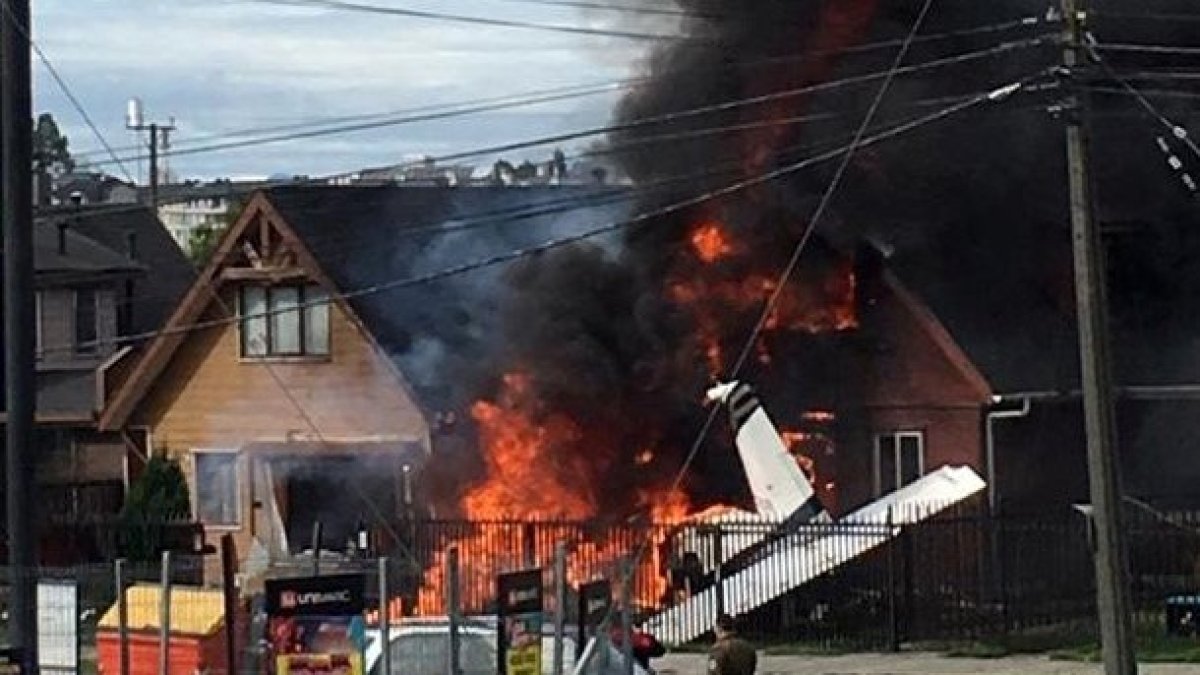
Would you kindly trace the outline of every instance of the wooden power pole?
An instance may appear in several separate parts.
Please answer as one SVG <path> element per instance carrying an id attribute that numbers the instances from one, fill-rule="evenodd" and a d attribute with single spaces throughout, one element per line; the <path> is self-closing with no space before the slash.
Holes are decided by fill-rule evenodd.
<path id="1" fill-rule="evenodd" d="M 1084 60 L 1085 0 L 1061 0 L 1064 25 L 1064 70 L 1070 86 L 1066 112 L 1066 134 L 1075 281 L 1088 466 L 1092 513 L 1094 555 L 1099 619 L 1106 675 L 1133 675 L 1137 670 L 1129 611 L 1127 554 L 1122 521 L 1122 499 L 1117 451 L 1114 394 L 1108 338 L 1109 327 L 1105 292 L 1106 278 L 1101 235 L 1092 217 L 1092 199 L 1088 161 L 1087 100 L 1077 86 Z"/>
<path id="2" fill-rule="evenodd" d="M 3 0 L 0 5 L 0 174 L 4 260 L 3 289 L 4 363 L 7 423 L 5 427 L 5 475 L 8 564 L 10 568 L 9 641 L 19 652 L 24 673 L 36 673 L 36 531 L 31 494 L 34 484 L 35 363 L 33 229 L 31 57 L 29 0 Z"/>

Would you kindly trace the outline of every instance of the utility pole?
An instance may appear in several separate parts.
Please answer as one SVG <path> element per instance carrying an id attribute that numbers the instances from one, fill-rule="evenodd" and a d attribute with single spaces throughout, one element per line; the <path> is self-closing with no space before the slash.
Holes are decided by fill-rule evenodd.
<path id="1" fill-rule="evenodd" d="M 4 354 L 7 421 L 5 451 L 7 525 L 11 594 L 9 608 L 9 637 L 12 648 L 19 650 L 23 672 L 36 673 L 35 516 L 29 491 L 34 483 L 32 443 L 35 411 L 33 220 L 32 187 L 32 121 L 30 19 L 30 0 L 6 0 L 0 7 L 0 87 L 0 170 L 4 265 Z"/>
<path id="2" fill-rule="evenodd" d="M 164 147 L 169 147 L 169 133 L 175 130 L 174 117 L 167 126 L 154 123 L 146 124 L 140 99 L 134 98 L 129 101 L 127 111 L 126 128 L 132 131 L 148 131 L 149 145 L 149 174 L 148 178 L 150 195 L 149 204 L 153 209 L 157 210 L 158 204 L 158 192 L 160 179 L 159 162 L 159 148 L 160 138 L 164 143 Z"/>
<path id="3" fill-rule="evenodd" d="M 1063 62 L 1069 93 L 1066 109 L 1066 134 L 1077 311 L 1092 515 L 1094 556 L 1103 657 L 1106 675 L 1134 675 L 1137 669 L 1129 611 L 1127 552 L 1124 539 L 1120 478 L 1116 446 L 1116 427 L 1108 333 L 1109 328 L 1105 292 L 1106 279 L 1101 235 L 1092 218 L 1092 199 L 1088 161 L 1087 99 L 1077 88 L 1084 57 L 1085 0 L 1061 0 L 1063 19 Z"/>

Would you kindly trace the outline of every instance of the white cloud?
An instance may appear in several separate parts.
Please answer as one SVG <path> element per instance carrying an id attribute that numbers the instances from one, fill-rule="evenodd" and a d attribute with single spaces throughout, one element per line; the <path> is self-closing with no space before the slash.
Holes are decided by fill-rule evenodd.
<path id="1" fill-rule="evenodd" d="M 125 98 L 139 95 L 154 118 L 176 117 L 179 140 L 249 127 L 487 97 L 622 78 L 644 45 L 633 43 L 624 55 L 597 49 L 597 40 L 583 36 L 466 25 L 240 1 L 180 0 L 43 0 L 36 5 L 35 37 L 114 146 L 131 141 L 122 126 Z M 388 161 L 405 154 L 441 152 L 559 132 L 582 125 L 603 124 L 614 96 L 605 95 L 497 113 L 240 151 L 177 158 L 176 170 L 208 176 L 283 172 L 315 174 Z M 454 3 L 454 12 L 550 23 L 582 25 L 593 18 L 538 6 L 492 0 L 464 0 Z M 56 114 L 78 150 L 99 145 L 40 67 L 36 79 L 36 107 Z M 404 6 L 445 11 L 446 3 L 410 0 Z"/>

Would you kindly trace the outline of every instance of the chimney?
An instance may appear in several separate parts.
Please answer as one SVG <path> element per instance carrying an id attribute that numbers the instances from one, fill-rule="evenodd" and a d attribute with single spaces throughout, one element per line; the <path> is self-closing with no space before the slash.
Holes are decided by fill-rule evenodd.
<path id="1" fill-rule="evenodd" d="M 57 224 L 58 229 L 57 246 L 59 255 L 66 255 L 67 251 L 67 237 L 68 223 L 64 221 Z"/>
<path id="2" fill-rule="evenodd" d="M 125 234 L 127 256 L 134 261 L 138 261 L 137 237 L 135 231 L 129 229 Z"/>

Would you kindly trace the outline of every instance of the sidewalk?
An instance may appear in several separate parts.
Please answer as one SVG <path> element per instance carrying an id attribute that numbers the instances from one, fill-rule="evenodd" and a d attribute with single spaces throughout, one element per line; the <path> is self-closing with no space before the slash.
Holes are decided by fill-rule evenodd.
<path id="1" fill-rule="evenodd" d="M 793 657 L 775 656 L 760 657 L 757 675 L 1026 675 L 1099 675 L 1104 671 L 1100 664 L 1049 660 L 1044 657 L 1013 657 L 994 659 L 949 658 L 932 654 L 867 654 L 827 657 L 797 656 Z M 693 654 L 673 654 L 654 661 L 653 665 L 659 675 L 706 675 L 706 656 Z M 1200 664 L 1143 664 L 1139 672 L 1145 675 L 1172 675 L 1190 673 L 1200 674 Z"/>

